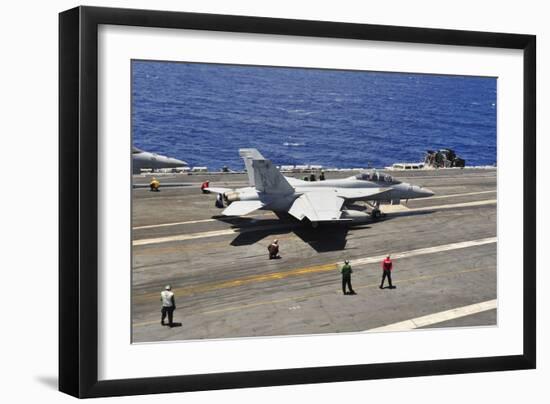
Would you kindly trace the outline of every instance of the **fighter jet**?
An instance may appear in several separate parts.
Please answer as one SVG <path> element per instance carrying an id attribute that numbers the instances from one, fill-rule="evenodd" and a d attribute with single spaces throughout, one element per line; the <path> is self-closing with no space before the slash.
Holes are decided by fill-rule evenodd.
<path id="1" fill-rule="evenodd" d="M 167 168 L 184 167 L 189 165 L 184 161 L 154 153 L 147 152 L 139 149 L 134 146 L 132 149 L 133 173 L 138 175 L 142 169 L 152 169 Z"/>
<path id="2" fill-rule="evenodd" d="M 244 161 L 249 180 L 249 187 L 236 189 L 209 187 L 208 191 L 218 194 L 216 206 L 227 206 L 221 213 L 226 216 L 240 216 L 248 214 L 258 209 L 286 213 L 301 221 L 310 222 L 313 227 L 317 227 L 319 223 L 362 222 L 369 218 L 378 219 L 381 214 L 379 207 L 381 203 L 399 204 L 403 200 L 429 197 L 435 194 L 429 189 L 396 180 L 390 176 L 375 171 L 362 173 L 346 178 L 311 182 L 283 176 L 270 160 L 266 159 L 255 149 L 240 149 L 239 152 Z M 371 207 L 371 211 L 357 209 L 354 203 L 362 200 Z"/>

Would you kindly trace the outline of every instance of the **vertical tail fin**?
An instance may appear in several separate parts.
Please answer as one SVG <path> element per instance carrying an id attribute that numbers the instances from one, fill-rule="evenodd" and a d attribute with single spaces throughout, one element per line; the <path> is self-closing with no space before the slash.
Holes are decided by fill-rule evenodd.
<path id="1" fill-rule="evenodd" d="M 259 191 L 268 194 L 273 194 L 286 195 L 294 192 L 294 188 L 290 185 L 286 179 L 272 163 L 270 160 L 266 159 L 255 149 L 241 149 L 239 150 L 241 157 L 243 157 L 249 178 L 250 185 L 255 187 Z"/>
<path id="2" fill-rule="evenodd" d="M 252 165 L 252 160 L 256 159 L 257 160 L 263 160 L 264 158 L 257 149 L 246 148 L 248 149 L 239 149 L 239 154 L 243 159 L 245 164 L 245 168 L 247 172 L 249 179 L 249 186 L 255 186 L 254 172 Z"/>

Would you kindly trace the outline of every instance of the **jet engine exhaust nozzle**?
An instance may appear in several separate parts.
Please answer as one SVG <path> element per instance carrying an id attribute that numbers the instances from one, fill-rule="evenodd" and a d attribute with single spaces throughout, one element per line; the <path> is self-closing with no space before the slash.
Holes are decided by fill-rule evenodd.
<path id="1" fill-rule="evenodd" d="M 231 191 L 233 192 L 226 192 L 224 195 L 225 200 L 229 203 L 238 201 L 240 200 L 240 196 L 239 192 Z"/>

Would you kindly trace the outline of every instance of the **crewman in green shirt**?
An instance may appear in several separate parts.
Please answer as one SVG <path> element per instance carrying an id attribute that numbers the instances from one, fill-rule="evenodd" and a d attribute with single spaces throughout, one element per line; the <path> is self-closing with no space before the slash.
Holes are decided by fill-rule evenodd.
<path id="1" fill-rule="evenodd" d="M 341 269 L 342 277 L 342 288 L 344 295 L 355 295 L 356 293 L 353 289 L 351 283 L 351 278 L 352 268 L 350 264 L 349 265 L 349 260 L 345 260 L 344 264 Z M 346 292 L 346 284 L 349 291 L 350 292 Z"/>

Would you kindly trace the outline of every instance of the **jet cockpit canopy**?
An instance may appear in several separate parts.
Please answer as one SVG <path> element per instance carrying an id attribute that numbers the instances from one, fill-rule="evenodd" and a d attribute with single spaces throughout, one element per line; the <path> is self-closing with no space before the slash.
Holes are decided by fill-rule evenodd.
<path id="1" fill-rule="evenodd" d="M 368 181 L 379 182 L 383 182 L 392 184 L 396 184 L 400 183 L 400 182 L 396 180 L 390 175 L 375 171 L 371 172 L 363 172 L 356 175 L 355 177 L 357 180 Z"/>

